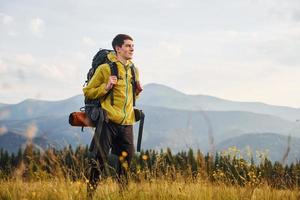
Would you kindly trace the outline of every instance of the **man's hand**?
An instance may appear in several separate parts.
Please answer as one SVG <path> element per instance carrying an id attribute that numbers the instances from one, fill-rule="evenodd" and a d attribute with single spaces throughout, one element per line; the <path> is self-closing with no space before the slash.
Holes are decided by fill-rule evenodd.
<path id="1" fill-rule="evenodd" d="M 141 91 L 142 93 L 143 89 L 139 81 L 138 80 L 136 87 L 137 85 L 136 90 L 136 94 L 138 95 Z"/>
<path id="2" fill-rule="evenodd" d="M 106 91 L 108 91 L 113 88 L 113 86 L 117 84 L 117 77 L 115 76 L 110 76 L 107 84 L 105 88 Z"/>

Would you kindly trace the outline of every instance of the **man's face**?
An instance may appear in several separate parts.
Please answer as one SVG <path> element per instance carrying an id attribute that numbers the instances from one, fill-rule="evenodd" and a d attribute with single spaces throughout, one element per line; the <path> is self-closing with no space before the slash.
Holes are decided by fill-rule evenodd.
<path id="1" fill-rule="evenodd" d="M 122 46 L 120 47 L 116 46 L 116 50 L 118 55 L 119 56 L 127 60 L 128 60 L 132 59 L 134 50 L 134 45 L 132 40 L 124 40 L 124 42 Z"/>

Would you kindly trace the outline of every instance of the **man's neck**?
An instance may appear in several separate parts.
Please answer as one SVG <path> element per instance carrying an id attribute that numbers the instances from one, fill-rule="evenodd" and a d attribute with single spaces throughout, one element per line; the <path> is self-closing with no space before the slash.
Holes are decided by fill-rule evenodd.
<path id="1" fill-rule="evenodd" d="M 119 61 L 124 65 L 126 66 L 128 64 L 128 60 L 125 59 L 118 55 L 116 56 L 118 60 Z"/>

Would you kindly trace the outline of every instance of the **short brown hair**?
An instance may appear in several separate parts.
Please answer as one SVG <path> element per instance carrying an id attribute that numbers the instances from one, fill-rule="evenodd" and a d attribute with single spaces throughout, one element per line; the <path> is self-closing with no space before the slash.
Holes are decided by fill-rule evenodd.
<path id="1" fill-rule="evenodd" d="M 125 40 L 129 40 L 133 41 L 132 37 L 128 35 L 124 34 L 119 34 L 115 36 L 112 42 L 112 46 L 115 52 L 116 50 L 116 46 L 121 47 L 124 43 Z"/>

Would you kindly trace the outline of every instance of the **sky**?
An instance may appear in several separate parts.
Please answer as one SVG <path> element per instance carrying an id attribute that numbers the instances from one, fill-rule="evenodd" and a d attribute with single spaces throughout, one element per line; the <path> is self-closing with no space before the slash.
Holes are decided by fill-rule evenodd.
<path id="1" fill-rule="evenodd" d="M 209 1 L 201 0 L 112 0 L 108 1 L 98 0 L 12 0 L 8 1 L 0 0 L 0 103 L 17 103 L 28 98 L 48 100 L 59 100 L 82 94 L 82 87 L 86 78 L 86 74 L 91 65 L 92 58 L 99 48 L 111 48 L 111 42 L 114 36 L 119 33 L 125 33 L 131 35 L 134 39 L 135 48 L 134 61 L 140 72 L 140 78 L 143 85 L 150 83 L 158 83 L 163 84 L 188 94 L 198 94 L 209 95 L 235 101 L 262 102 L 274 105 L 280 105 L 300 108 L 300 0 L 213 0 Z"/>

